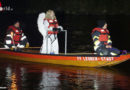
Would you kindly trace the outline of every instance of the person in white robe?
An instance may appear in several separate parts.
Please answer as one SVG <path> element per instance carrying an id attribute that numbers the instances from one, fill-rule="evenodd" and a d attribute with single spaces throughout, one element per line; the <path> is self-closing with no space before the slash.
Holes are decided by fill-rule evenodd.
<path id="1" fill-rule="evenodd" d="M 59 54 L 59 47 L 57 35 L 61 30 L 63 30 L 62 26 L 59 26 L 54 12 L 53 10 L 49 10 L 45 13 L 43 12 L 39 14 L 37 21 L 38 29 L 41 34 L 43 37 L 43 41 L 40 51 L 40 53 L 45 54 Z"/>

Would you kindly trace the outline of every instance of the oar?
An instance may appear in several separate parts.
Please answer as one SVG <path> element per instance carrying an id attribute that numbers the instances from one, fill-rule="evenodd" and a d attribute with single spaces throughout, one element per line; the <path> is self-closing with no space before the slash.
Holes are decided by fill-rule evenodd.
<path id="1" fill-rule="evenodd" d="M 30 48 L 34 49 L 38 49 L 39 48 L 40 50 L 40 47 L 25 47 L 20 49 L 32 49 Z M 0 48 L 0 50 L 4 49 L 2 50 L 7 49 L 11 49 L 9 48 Z"/>

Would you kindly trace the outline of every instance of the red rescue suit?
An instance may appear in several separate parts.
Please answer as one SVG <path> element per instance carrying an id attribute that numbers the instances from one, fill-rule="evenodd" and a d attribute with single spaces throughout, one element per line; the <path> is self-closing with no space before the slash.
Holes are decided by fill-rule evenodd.
<path id="1" fill-rule="evenodd" d="M 13 41 L 10 43 L 14 44 L 13 43 L 17 44 L 20 43 L 20 40 L 22 36 L 22 30 L 18 30 L 17 28 L 13 26 L 9 26 L 8 30 L 12 29 L 13 31 L 13 37 L 14 43 Z"/>
<path id="2" fill-rule="evenodd" d="M 92 32 L 93 34 L 96 30 L 97 31 L 101 33 L 99 36 L 99 41 L 103 42 L 107 42 L 108 40 L 109 31 L 106 29 L 98 28 L 94 28 Z"/>

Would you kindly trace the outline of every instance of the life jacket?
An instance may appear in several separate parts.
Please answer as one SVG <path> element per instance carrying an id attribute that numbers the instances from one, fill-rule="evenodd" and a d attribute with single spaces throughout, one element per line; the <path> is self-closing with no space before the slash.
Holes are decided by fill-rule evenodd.
<path id="1" fill-rule="evenodd" d="M 49 24 L 48 28 L 53 27 L 54 28 L 58 28 L 58 23 L 56 19 L 47 19 L 47 20 Z"/>
<path id="2" fill-rule="evenodd" d="M 57 31 L 48 31 L 48 34 L 57 34 L 59 32 Z"/>
<path id="3" fill-rule="evenodd" d="M 56 19 L 45 19 L 47 20 L 49 24 L 48 28 L 52 27 L 53 28 L 58 28 L 58 23 Z M 57 31 L 48 31 L 48 34 L 57 34 L 59 32 Z"/>
<path id="4" fill-rule="evenodd" d="M 13 26 L 9 26 L 8 30 L 11 30 L 9 29 L 13 30 L 14 34 L 13 32 L 13 40 L 15 40 L 10 43 L 14 44 L 12 43 L 18 44 L 19 43 L 22 36 L 22 30 L 19 30 Z"/>
<path id="5" fill-rule="evenodd" d="M 101 34 L 99 36 L 99 41 L 104 42 L 108 41 L 108 39 L 109 31 L 106 29 L 99 28 L 95 28 L 92 30 L 92 34 L 96 31 L 100 32 Z"/>

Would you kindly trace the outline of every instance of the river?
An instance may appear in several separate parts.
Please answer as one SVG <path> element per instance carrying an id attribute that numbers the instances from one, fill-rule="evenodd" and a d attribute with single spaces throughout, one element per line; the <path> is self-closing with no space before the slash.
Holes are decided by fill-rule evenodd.
<path id="1" fill-rule="evenodd" d="M 125 69 L 129 66 L 125 67 L 124 66 L 126 65 L 119 65 L 118 67 L 104 68 L 91 68 L 83 67 L 85 68 L 79 67 L 73 67 L 57 65 L 47 64 L 34 63 L 15 61 L 11 60 L 1 59 L 0 62 L 0 90 L 2 89 L 3 90 L 129 90 L 130 83 L 130 79 L 129 77 L 130 73 L 129 70 Z M 129 65 L 130 63 L 130 62 L 125 62 L 127 63 L 122 63 Z"/>

